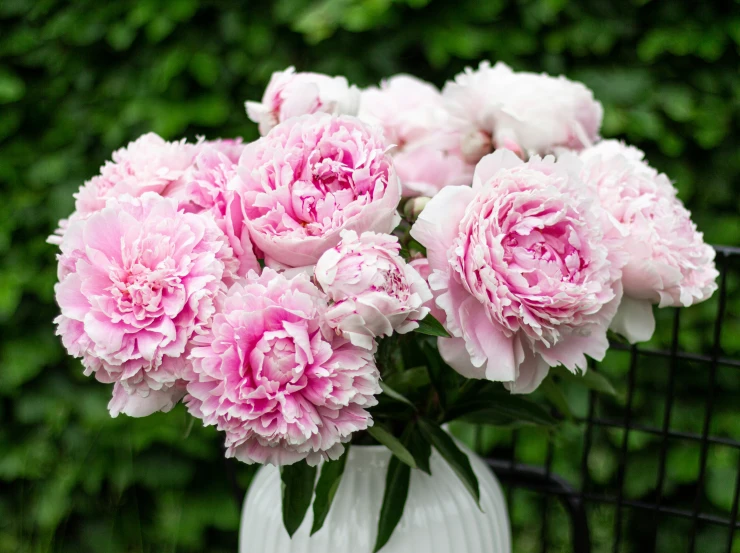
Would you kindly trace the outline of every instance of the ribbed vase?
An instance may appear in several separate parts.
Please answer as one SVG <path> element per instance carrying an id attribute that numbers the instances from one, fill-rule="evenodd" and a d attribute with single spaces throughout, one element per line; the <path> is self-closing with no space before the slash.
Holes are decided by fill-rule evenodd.
<path id="1" fill-rule="evenodd" d="M 278 469 L 271 466 L 263 467 L 254 478 L 244 503 L 240 534 L 240 553 L 372 553 L 385 484 L 385 478 L 390 452 L 382 446 L 352 446 L 343 477 L 323 528 L 313 536 L 309 537 L 312 520 L 311 510 L 291 541 L 283 526 L 281 511 L 281 483 Z M 467 453 L 479 481 L 482 512 L 478 507 L 448 464 L 434 451 L 431 461 L 432 477 L 418 470 L 412 471 L 409 494 L 403 516 L 395 532 L 380 553 L 511 553 L 510 529 L 506 505 L 500 486 L 493 473 L 483 461 L 471 452 Z"/>

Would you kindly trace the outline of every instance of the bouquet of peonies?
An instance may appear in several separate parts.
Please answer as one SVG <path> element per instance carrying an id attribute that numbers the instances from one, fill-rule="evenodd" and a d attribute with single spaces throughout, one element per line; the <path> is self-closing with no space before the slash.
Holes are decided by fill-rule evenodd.
<path id="1" fill-rule="evenodd" d="M 227 455 L 244 462 L 281 465 L 286 497 L 310 496 L 284 512 L 286 528 L 295 532 L 310 504 L 318 463 L 323 466 L 314 503 L 314 532 L 320 528 L 333 496 L 318 490 L 336 489 L 347 445 L 381 442 L 395 454 L 392 471 L 429 470 L 430 449 L 436 448 L 475 496 L 479 487 L 465 455 L 441 426 L 454 419 L 493 424 L 546 421 L 550 412 L 518 395 L 533 392 L 556 366 L 562 375 L 587 371 L 587 356 L 600 361 L 609 347 L 608 330 L 633 342 L 649 340 L 654 330 L 652 306 L 686 306 L 707 299 L 715 289 L 714 249 L 705 244 L 668 178 L 647 165 L 639 149 L 598 136 L 603 110 L 587 87 L 561 77 L 515 72 L 505 65 L 482 63 L 477 70 L 467 69 L 442 89 L 403 74 L 362 91 L 342 78 L 288 70 L 274 74 L 261 102 L 246 102 L 247 115 L 258 124 L 262 137 L 249 145 L 237 140 L 168 141 L 147 133 L 118 152 L 75 194 L 76 210 L 49 240 L 59 246 L 56 329 L 69 353 L 82 359 L 86 374 L 113 386 L 109 412 L 139 417 L 170 409 L 182 399 L 191 414 L 224 433 Z M 401 515 L 382 517 L 377 548 L 387 539 Z"/>

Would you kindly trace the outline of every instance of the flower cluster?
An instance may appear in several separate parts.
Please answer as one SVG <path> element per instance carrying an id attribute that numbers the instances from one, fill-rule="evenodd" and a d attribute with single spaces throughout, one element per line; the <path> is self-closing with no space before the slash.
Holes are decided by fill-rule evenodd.
<path id="1" fill-rule="evenodd" d="M 113 386 L 110 413 L 140 416 L 171 409 L 182 399 L 191 414 L 224 433 L 228 455 L 249 463 L 289 464 L 338 458 L 354 435 L 373 426 L 383 379 L 404 370 L 404 355 L 433 355 L 428 364 L 447 365 L 466 378 L 502 382 L 511 393 L 529 393 L 538 387 L 553 366 L 585 371 L 588 358 L 603 359 L 610 329 L 634 342 L 648 340 L 654 331 L 653 306 L 686 306 L 705 300 L 716 290 L 713 248 L 706 245 L 668 178 L 649 166 L 638 149 L 599 137 L 603 109 L 584 85 L 559 77 L 517 72 L 505 65 L 482 63 L 477 70 L 467 69 L 441 90 L 412 76 L 399 75 L 363 91 L 339 77 L 288 70 L 274 74 L 261 102 L 246 102 L 248 116 L 259 125 L 261 137 L 250 144 L 238 139 L 169 142 L 150 132 L 118 151 L 75 195 L 75 211 L 48 240 L 58 246 L 57 331 L 69 353 L 81 359 L 86 373 Z M 439 394 L 420 403 L 420 411 L 439 408 Z M 439 337 L 414 344 L 413 331 Z M 421 387 L 438 383 L 421 377 Z"/>

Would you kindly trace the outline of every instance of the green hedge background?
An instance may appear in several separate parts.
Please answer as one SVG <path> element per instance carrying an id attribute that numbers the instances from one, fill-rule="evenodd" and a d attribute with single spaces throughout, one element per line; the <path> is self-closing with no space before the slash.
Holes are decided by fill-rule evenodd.
<path id="1" fill-rule="evenodd" d="M 604 136 L 623 138 L 645 149 L 652 164 L 670 175 L 710 243 L 740 245 L 738 123 L 740 112 L 740 9 L 728 16 L 732 2 L 568 0 L 283 0 L 239 3 L 222 0 L 120 0 L 114 1 L 1 0 L 0 5 L 0 187 L 4 211 L 0 219 L 0 552 L 232 552 L 236 550 L 239 508 L 230 485 L 231 472 L 243 488 L 251 475 L 247 467 L 224 463 L 218 434 L 187 419 L 184 409 L 142 420 L 107 417 L 108 389 L 83 376 L 79 362 L 66 357 L 53 331 L 55 251 L 44 239 L 73 208 L 72 193 L 109 157 L 110 152 L 150 129 L 166 137 L 256 137 L 256 127 L 247 120 L 242 102 L 260 97 L 270 73 L 288 66 L 345 76 L 362 87 L 399 72 L 413 73 L 438 85 L 480 59 L 503 60 L 518 69 L 563 73 L 590 86 L 605 106 Z M 532 531 L 539 515 L 526 500 L 513 510 L 518 552 L 540 551 Z M 589 464 L 595 478 L 614 478 L 617 437 L 596 445 L 596 461 Z M 692 310 L 685 336 L 698 352 L 711 325 L 711 307 Z M 676 448 L 670 460 L 677 488 L 695 478 L 696 456 Z M 723 345 L 730 356 L 740 353 L 740 310 L 731 307 Z M 729 512 L 725 478 L 709 501 L 713 509 Z M 610 521 L 597 529 L 597 551 L 609 551 Z M 717 457 L 732 482 L 737 452 Z M 580 456 L 557 464 L 563 474 L 578 475 Z M 536 461 L 546 436 L 533 435 L 527 450 Z M 701 401 L 694 410 L 678 410 L 683 418 L 702 420 Z M 578 438 L 577 429 L 565 427 L 559 445 Z M 740 430 L 730 416 L 724 433 L 738 438 Z M 736 375 L 725 380 L 727 390 L 740 390 Z M 624 375 L 624 361 L 614 360 L 614 376 Z M 654 479 L 637 470 L 630 483 Z M 632 491 L 638 496 L 650 492 L 649 483 Z M 627 539 L 624 551 L 642 551 Z M 653 451 L 638 439 L 633 448 Z M 504 443 L 492 434 L 488 446 Z"/>

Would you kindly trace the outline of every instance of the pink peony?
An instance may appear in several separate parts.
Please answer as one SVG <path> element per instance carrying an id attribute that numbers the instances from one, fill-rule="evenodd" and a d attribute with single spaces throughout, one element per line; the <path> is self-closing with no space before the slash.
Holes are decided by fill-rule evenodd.
<path id="1" fill-rule="evenodd" d="M 148 192 L 155 192 L 162 195 L 167 195 L 184 184 L 182 179 L 198 151 L 197 145 L 189 144 L 184 141 L 168 142 L 154 133 L 147 133 L 112 154 L 112 161 L 108 161 L 100 168 L 100 174 L 85 183 L 75 195 L 75 211 L 69 220 L 60 221 L 60 228 L 47 240 L 51 243 L 59 245 L 68 225 L 75 220 L 83 219 L 104 208 L 108 199 L 121 197 L 125 195 L 136 197 Z"/>
<path id="2" fill-rule="evenodd" d="M 428 284 L 432 271 L 428 259 L 423 257 L 410 260 L 409 264 Z M 435 319 L 444 324 L 446 317 L 445 312 L 437 306 L 433 296 L 426 300 L 424 306 L 429 308 L 429 312 Z"/>
<path id="3" fill-rule="evenodd" d="M 342 230 L 390 232 L 399 221 L 396 209 L 400 199 L 400 187 L 381 135 L 354 117 L 317 114 L 292 119 L 275 127 L 269 134 L 247 147 L 239 162 L 236 176 L 228 187 L 240 195 L 252 242 L 265 254 L 267 263 L 291 267 L 313 265 L 325 251 L 337 245 Z"/>
<path id="4" fill-rule="evenodd" d="M 243 142 L 242 138 L 238 137 L 234 139 L 218 139 L 210 141 L 205 141 L 199 144 L 201 150 L 208 148 L 216 150 L 227 157 L 232 163 L 236 164 L 238 161 L 246 146 Z"/>
<path id="5" fill-rule="evenodd" d="M 444 127 L 448 116 L 442 97 L 438 89 L 431 84 L 409 75 L 400 74 L 382 82 L 380 87 L 370 87 L 362 91 L 358 116 L 362 120 L 382 127 L 387 141 L 402 149 L 409 143 L 424 140 Z"/>
<path id="6" fill-rule="evenodd" d="M 264 136 L 275 126 L 291 118 L 314 113 L 327 113 L 337 115 L 357 115 L 360 93 L 354 85 L 349 85 L 345 77 L 339 76 L 333 77 L 318 73 L 304 72 L 296 72 L 293 66 L 285 70 L 273 73 L 263 96 L 261 103 L 249 101 L 245 103 L 248 116 L 253 122 L 258 123 L 260 134 Z"/>
<path id="7" fill-rule="evenodd" d="M 181 184 L 181 180 L 197 153 L 197 147 L 184 141 L 168 142 L 153 133 L 148 133 L 113 153 L 111 162 L 107 162 L 101 169 L 101 173 L 86 183 L 76 195 L 76 211 L 83 217 L 98 211 L 105 207 L 107 199 L 120 197 L 124 195 L 139 196 L 147 192 L 155 192 L 165 196 L 168 189 Z"/>
<path id="8" fill-rule="evenodd" d="M 436 143 L 410 144 L 405 150 L 397 152 L 393 155 L 394 164 L 398 175 L 403 187 L 403 195 L 407 197 L 418 196 L 433 196 L 446 186 L 466 184 L 470 183 L 472 175 L 470 168 L 462 158 Z"/>
<path id="9" fill-rule="evenodd" d="M 314 273 L 317 282 L 333 303 L 326 312 L 326 319 L 331 327 L 336 329 L 354 344 L 369 349 L 374 348 L 374 337 L 392 335 L 394 331 L 400 334 L 406 333 L 418 327 L 418 322 L 429 313 L 429 308 L 423 305 L 433 299 L 425 280 L 399 256 L 400 244 L 395 236 L 366 232 L 359 236 L 353 231 L 342 231 L 342 240 L 338 246 L 326 251 L 317 262 Z"/>
<path id="10" fill-rule="evenodd" d="M 644 154 L 639 149 L 609 139 L 582 152 L 581 157 L 584 161 L 583 180 L 594 188 L 603 206 L 616 221 L 624 241 L 623 247 L 628 256 L 622 279 L 625 297 L 611 327 L 633 342 L 649 340 L 656 328 L 651 306 L 655 302 L 661 306 L 688 306 L 706 299 L 716 290 L 717 272 L 714 265 L 715 250 L 703 242 L 702 235 L 691 220 L 690 215 L 676 195 L 676 191 L 666 176 L 659 173 L 643 161 Z"/>
<path id="11" fill-rule="evenodd" d="M 327 306 L 323 295 L 302 272 L 291 279 L 268 268 L 259 276 L 252 272 L 246 281 L 234 284 L 222 301 L 209 333 L 195 338 L 197 346 L 192 350 L 193 372 L 186 400 L 190 412 L 208 425 L 214 425 L 226 434 L 227 455 L 248 463 L 291 464 L 303 459 L 314 465 L 321 459 L 337 459 L 353 432 L 366 429 L 373 421 L 366 409 L 378 403 L 374 396 L 380 392 L 378 371 L 374 363 L 373 351 L 359 348 L 329 332 L 322 333 L 320 316 Z"/>
<path id="12" fill-rule="evenodd" d="M 383 128 L 387 144 L 395 146 L 393 153 L 395 166 L 402 184 L 404 196 L 428 195 L 432 196 L 441 188 L 448 185 L 469 184 L 472 174 L 469 167 L 461 157 L 456 149 L 459 139 L 455 134 L 449 132 L 448 114 L 439 90 L 432 85 L 409 75 L 397 75 L 381 83 L 380 88 L 372 87 L 362 91 L 358 118 Z"/>
<path id="13" fill-rule="evenodd" d="M 56 320 L 57 331 L 69 353 L 81 358 L 87 375 L 94 373 L 98 381 L 115 384 L 113 399 L 109 406 L 113 417 L 122 412 L 135 416 L 143 416 L 158 410 L 169 410 L 184 394 L 182 378 L 186 363 L 184 353 L 193 335 L 205 331 L 214 313 L 214 298 L 226 288 L 223 279 L 230 279 L 237 265 L 224 235 L 209 218 L 177 211 L 175 202 L 153 193 L 145 193 L 139 198 L 125 197 L 108 200 L 105 208 L 84 219 L 73 221 L 64 236 L 59 257 L 59 283 L 55 286 L 56 298 L 62 313 Z"/>
<path id="14" fill-rule="evenodd" d="M 602 106 L 594 99 L 591 91 L 582 84 L 570 81 L 561 76 L 557 78 L 544 74 L 517 72 L 500 62 L 493 67 L 487 62 L 482 62 L 477 70 L 467 69 L 445 85 L 443 92 L 451 116 L 452 126 L 461 136 L 460 148 L 463 156 L 473 164 L 493 149 L 504 148 L 512 150 L 521 157 L 536 154 L 549 154 L 559 148 L 582 149 L 597 140 L 603 114 Z"/>
<path id="15" fill-rule="evenodd" d="M 245 276 L 251 269 L 259 272 L 260 268 L 246 227 L 239 197 L 232 191 L 228 190 L 228 184 L 236 174 L 236 164 L 240 156 L 235 155 L 243 150 L 242 144 L 225 144 L 226 140 L 221 142 L 203 144 L 193 163 L 184 177 L 185 186 L 177 197 L 180 208 L 193 213 L 206 213 L 213 218 L 221 230 L 226 234 L 235 256 L 239 262 L 238 275 Z"/>
<path id="16" fill-rule="evenodd" d="M 440 353 L 450 365 L 465 376 L 506 382 L 511 391 L 528 392 L 537 387 L 551 366 L 562 364 L 571 370 L 587 368 L 585 354 L 600 360 L 608 348 L 606 332 L 621 297 L 621 260 L 614 252 L 606 218 L 591 200 L 579 178 L 580 163 L 573 155 L 558 159 L 533 157 L 527 164 L 505 149 L 481 160 L 476 169 L 472 187 L 447 187 L 434 197 L 421 214 L 410 234 L 426 247 L 432 274 L 429 279 L 439 307 L 446 312 L 445 326 L 453 337 L 440 339 Z"/>

